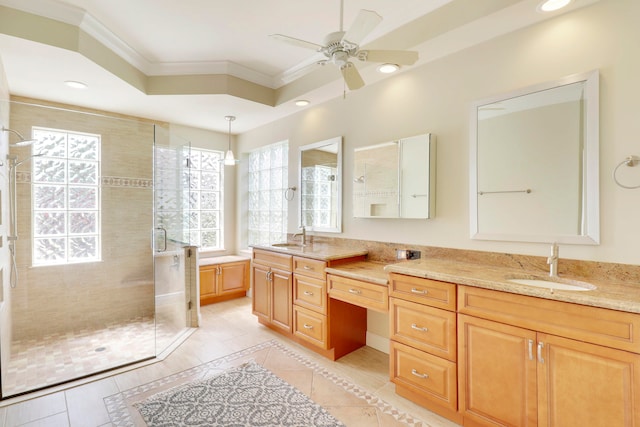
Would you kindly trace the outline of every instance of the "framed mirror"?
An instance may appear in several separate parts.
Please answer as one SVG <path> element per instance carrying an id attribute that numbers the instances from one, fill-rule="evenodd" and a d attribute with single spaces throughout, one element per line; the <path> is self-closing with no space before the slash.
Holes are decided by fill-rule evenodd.
<path id="1" fill-rule="evenodd" d="M 342 201 L 342 136 L 334 138 L 300 147 L 299 189 L 300 225 L 311 231 L 341 233 Z"/>
<path id="2" fill-rule="evenodd" d="M 599 81 L 598 70 L 571 76 L 474 103 L 471 113 L 470 166 L 470 217 L 471 235 L 472 239 L 579 244 L 599 244 Z"/>
<path id="3" fill-rule="evenodd" d="M 354 149 L 353 206 L 354 218 L 406 218 L 425 219 L 433 216 L 435 199 L 435 141 L 431 134 L 423 134 L 398 140 Z"/>

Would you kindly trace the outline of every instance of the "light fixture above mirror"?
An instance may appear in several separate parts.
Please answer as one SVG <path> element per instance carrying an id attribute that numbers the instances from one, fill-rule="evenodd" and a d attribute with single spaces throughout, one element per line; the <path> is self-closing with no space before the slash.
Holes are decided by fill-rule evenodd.
<path id="1" fill-rule="evenodd" d="M 232 166 L 235 165 L 235 158 L 231 148 L 231 122 L 235 120 L 236 118 L 235 116 L 229 115 L 224 118 L 229 122 L 228 135 L 228 149 L 225 155 L 224 162 L 225 166 L 226 165 Z"/>

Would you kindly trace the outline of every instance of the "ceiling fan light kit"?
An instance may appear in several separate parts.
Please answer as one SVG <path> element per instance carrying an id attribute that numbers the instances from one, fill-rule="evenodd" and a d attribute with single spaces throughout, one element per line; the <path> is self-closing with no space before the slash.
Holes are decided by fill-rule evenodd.
<path id="1" fill-rule="evenodd" d="M 309 72 L 318 65 L 324 65 L 330 63 L 338 67 L 348 88 L 352 90 L 358 89 L 365 84 L 359 72 L 351 60 L 353 58 L 363 62 L 374 62 L 386 64 L 395 64 L 397 70 L 400 65 L 413 65 L 418 59 L 418 52 L 398 50 L 361 50 L 359 44 L 382 20 L 381 16 L 374 11 L 361 9 L 351 27 L 347 32 L 343 31 L 343 17 L 344 1 L 342 0 L 340 12 L 340 30 L 329 34 L 324 38 L 323 45 L 280 34 L 272 34 L 271 37 L 277 40 L 300 47 L 314 50 L 321 53 L 327 58 L 312 64 L 302 72 Z"/>

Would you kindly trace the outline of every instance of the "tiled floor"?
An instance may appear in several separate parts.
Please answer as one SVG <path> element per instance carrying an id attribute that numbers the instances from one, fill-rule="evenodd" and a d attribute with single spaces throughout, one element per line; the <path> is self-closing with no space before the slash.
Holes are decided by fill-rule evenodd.
<path id="1" fill-rule="evenodd" d="M 157 319 L 150 317 L 134 318 L 127 322 L 110 324 L 99 330 L 82 329 L 55 334 L 50 334 L 37 339 L 14 340 L 11 345 L 11 353 L 2 374 L 3 395 L 11 396 L 64 382 L 152 357 L 156 354 L 156 348 L 166 349 L 181 331 L 176 325 L 177 321 L 171 311 L 173 307 L 169 305 L 159 306 Z M 185 323 L 181 317 L 180 324 Z"/>
<path id="2" fill-rule="evenodd" d="M 244 298 L 202 307 L 202 326 L 169 356 L 165 360 L 65 389 L 54 391 L 46 395 L 15 403 L 5 402 L 0 409 L 0 426 L 12 427 L 17 426 L 115 426 L 111 422 L 103 399 L 140 385 L 160 379 L 201 364 L 245 349 L 272 339 L 280 340 L 301 355 L 334 374 L 345 378 L 367 391 L 376 395 L 399 410 L 424 421 L 426 425 L 434 427 L 454 427 L 454 424 L 396 395 L 393 386 L 388 380 L 388 355 L 368 347 L 364 347 L 334 362 L 327 360 L 304 348 L 281 339 L 279 335 L 260 325 L 250 311 L 250 299 Z M 349 426 L 373 426 L 371 417 L 349 418 Z M 295 385 L 302 390 L 311 386 L 297 379 Z"/>

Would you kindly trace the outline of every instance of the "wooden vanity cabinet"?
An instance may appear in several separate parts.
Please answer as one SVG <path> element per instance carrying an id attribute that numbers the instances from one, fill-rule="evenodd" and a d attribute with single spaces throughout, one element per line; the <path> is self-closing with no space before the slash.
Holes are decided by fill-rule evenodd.
<path id="1" fill-rule="evenodd" d="M 248 260 L 241 260 L 243 261 L 227 262 L 215 264 L 203 265 L 199 266 L 200 290 L 200 305 L 204 305 L 245 296 L 249 286 L 249 279 L 250 273 Z"/>
<path id="2" fill-rule="evenodd" d="M 456 285 L 449 283 L 391 273 L 389 306 L 390 320 L 390 378 L 396 387 L 396 393 L 456 422 L 461 423 L 463 419 L 458 412 L 456 326 L 455 302 L 456 298 Z"/>
<path id="3" fill-rule="evenodd" d="M 292 264 L 292 256 L 274 253 L 267 251 L 253 250 L 252 279 L 252 311 L 258 318 L 261 323 L 286 333 L 292 333 L 292 285 L 293 281 Z"/>
<path id="4" fill-rule="evenodd" d="M 466 426 L 549 426 L 560 427 L 607 426 L 640 426 L 640 368 L 638 315 L 634 314 L 463 286 L 459 286 L 458 345 L 459 407 Z"/>
<path id="5" fill-rule="evenodd" d="M 326 267 L 345 262 L 363 260 L 363 256 L 325 261 L 293 255 L 288 255 L 261 249 L 254 249 L 252 270 L 253 296 L 252 310 L 261 323 L 285 335 L 289 338 L 330 359 L 335 360 L 366 344 L 366 309 L 328 298 Z"/>

